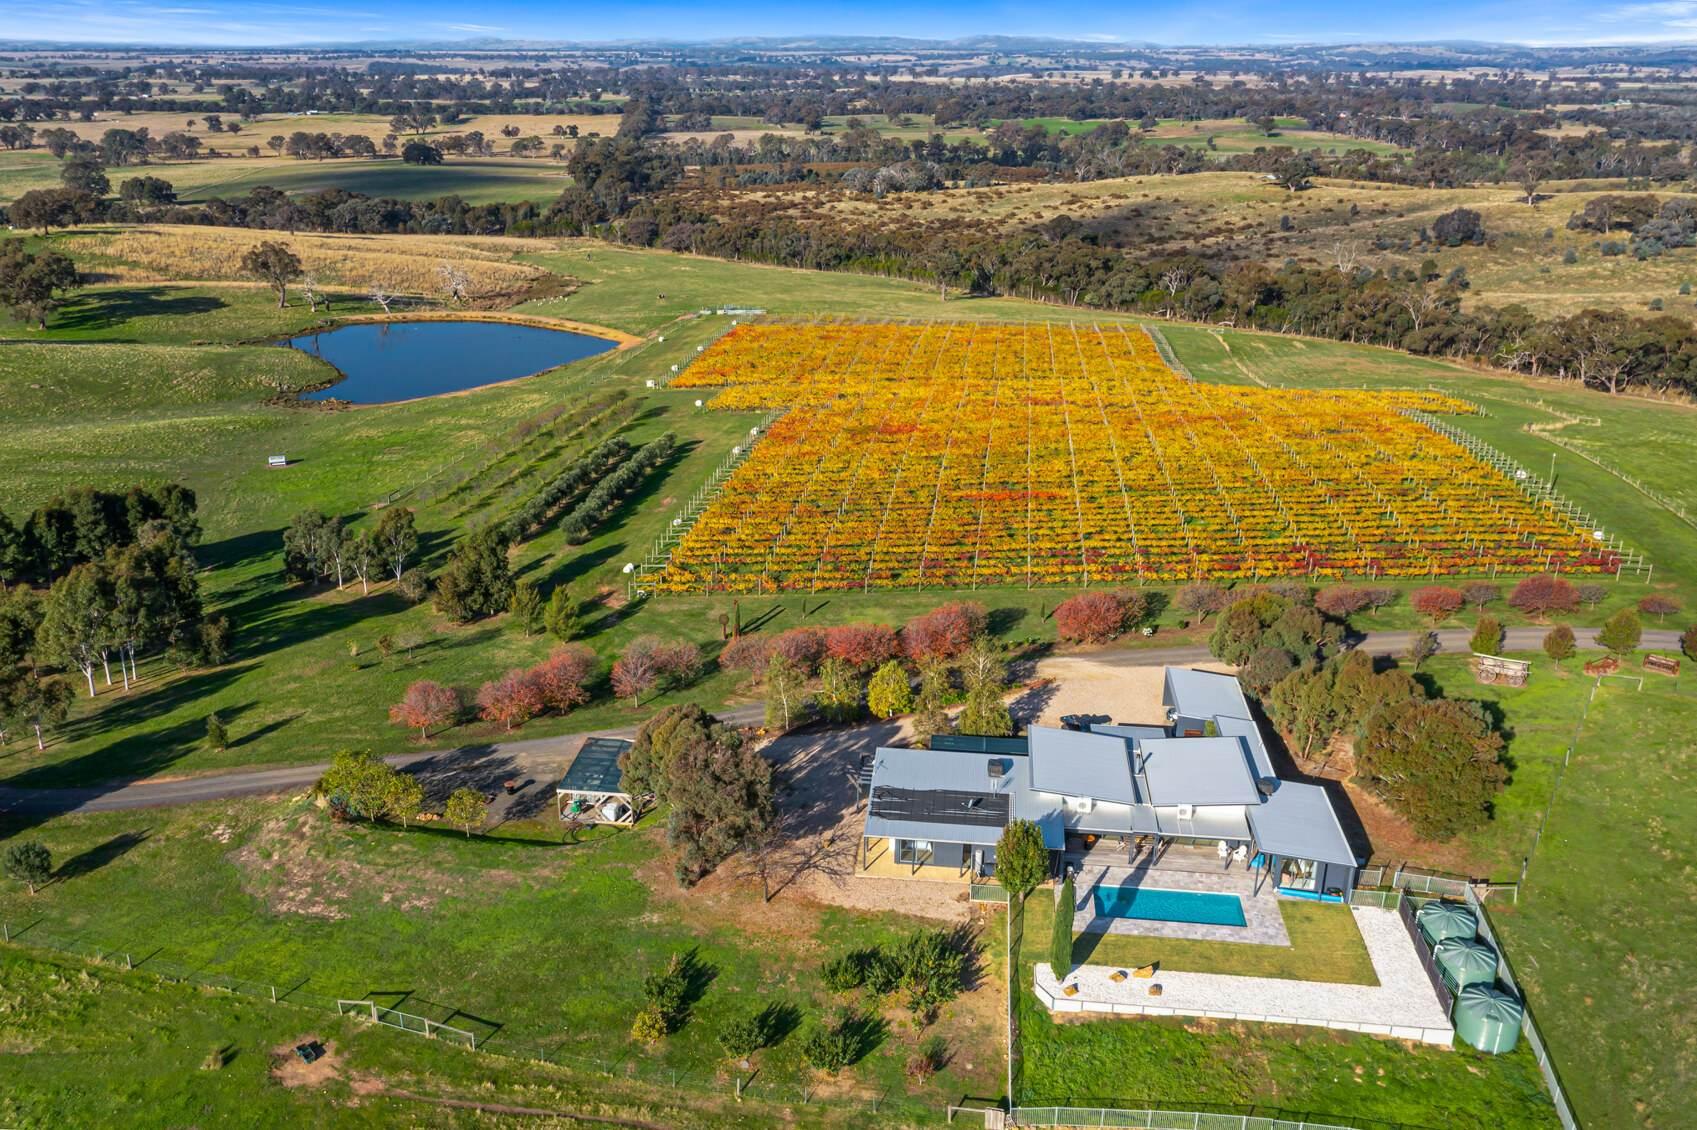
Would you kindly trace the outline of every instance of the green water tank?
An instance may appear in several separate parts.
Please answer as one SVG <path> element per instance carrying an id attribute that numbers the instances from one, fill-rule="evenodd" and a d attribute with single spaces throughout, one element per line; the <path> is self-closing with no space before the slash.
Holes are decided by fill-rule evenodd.
<path id="1" fill-rule="evenodd" d="M 1457 996 L 1454 1011 L 1454 1026 L 1457 1034 L 1469 1044 L 1482 1051 L 1493 1054 L 1510 1052 L 1518 1043 L 1524 1008 L 1516 997 L 1489 984 L 1474 984 L 1463 988 Z"/>
<path id="2" fill-rule="evenodd" d="M 1454 993 L 1472 984 L 1492 984 L 1496 978 L 1498 955 L 1489 944 L 1473 938 L 1451 937 L 1439 942 L 1433 949 L 1434 958 L 1445 982 Z"/>
<path id="3" fill-rule="evenodd" d="M 1477 933 L 1477 920 L 1473 911 L 1464 904 L 1434 900 L 1424 904 L 1416 912 L 1416 923 L 1429 945 L 1435 945 L 1439 942 L 1452 937 L 1471 938 Z"/>

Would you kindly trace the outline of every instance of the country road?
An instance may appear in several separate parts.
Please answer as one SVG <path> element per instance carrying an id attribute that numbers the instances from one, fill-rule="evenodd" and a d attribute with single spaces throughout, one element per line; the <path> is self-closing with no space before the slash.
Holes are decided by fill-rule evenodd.
<path id="1" fill-rule="evenodd" d="M 307 788 L 325 771 L 325 762 L 275 768 L 227 772 L 165 780 L 143 780 L 73 788 L 24 789 L 0 786 L 0 816 L 11 814 L 36 816 L 150 808 L 245 796 L 275 794 Z M 589 736 L 631 737 L 635 728 L 462 746 L 451 749 L 390 755 L 386 762 L 426 777 L 441 774 L 563 773 L 567 753 Z M 1205 646 L 1163 648 L 1123 648 L 1089 654 L 1097 662 L 1125 666 L 1180 665 L 1212 659 Z M 1374 655 L 1397 655 L 1406 651 L 1417 633 L 1413 631 L 1373 632 L 1352 641 L 1353 646 Z M 1539 651 L 1547 628 L 1519 627 L 1507 629 L 1504 651 Z M 764 712 L 760 704 L 745 704 L 717 711 L 721 718 L 738 725 L 759 725 Z M 1641 648 L 1678 651 L 1680 632 L 1646 628 Z M 1442 652 L 1467 651 L 1470 635 L 1467 629 L 1450 629 L 1437 632 Z M 1596 649 L 1597 628 L 1576 628 L 1576 645 L 1582 649 Z"/>

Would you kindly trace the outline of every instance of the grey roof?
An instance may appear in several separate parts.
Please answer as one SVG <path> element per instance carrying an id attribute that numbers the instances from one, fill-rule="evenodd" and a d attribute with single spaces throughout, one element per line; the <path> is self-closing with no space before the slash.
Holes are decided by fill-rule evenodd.
<path id="1" fill-rule="evenodd" d="M 1244 742 L 1239 737 L 1221 736 L 1216 737 L 1147 739 L 1140 742 L 1142 779 L 1146 782 L 1151 803 L 1159 806 L 1256 804 L 1261 800 Z"/>
<path id="2" fill-rule="evenodd" d="M 929 745 L 932 750 L 962 751 L 995 754 L 1027 755 L 1029 751 L 1029 739 L 1022 737 L 1000 737 L 958 734 L 937 734 L 930 738 Z"/>
<path id="3" fill-rule="evenodd" d="M 1357 858 L 1341 828 L 1324 787 L 1284 780 L 1264 803 L 1247 809 L 1249 821 L 1259 850 L 1280 856 L 1356 866 Z"/>
<path id="4" fill-rule="evenodd" d="M 1131 774 L 1129 745 L 1124 737 L 1032 725 L 1029 730 L 1031 786 L 1039 791 L 1058 795 L 1088 797 L 1108 803 L 1133 804 L 1139 800 Z"/>
<path id="5" fill-rule="evenodd" d="M 1064 829 L 1058 805 L 1040 799 L 1029 788 L 1029 758 L 1009 755 L 989 755 L 975 752 L 882 747 L 875 752 L 864 834 L 978 845 L 995 845 L 1009 819 L 1027 819 L 1038 823 L 1048 847 L 1058 850 L 1064 846 Z M 991 821 L 986 816 L 997 809 L 1001 818 Z M 978 798 L 979 804 L 968 807 L 970 799 Z M 999 775 L 990 775 L 993 762 Z"/>
<path id="6" fill-rule="evenodd" d="M 1097 723 L 1089 726 L 1089 732 L 1131 739 L 1154 738 L 1163 738 L 1170 735 L 1166 727 L 1154 725 Z"/>
<path id="7" fill-rule="evenodd" d="M 1181 714 L 1191 718 L 1249 717 L 1249 709 L 1236 676 L 1179 667 L 1167 667 L 1165 685 L 1167 704 Z"/>
<path id="8" fill-rule="evenodd" d="M 617 759 L 634 743 L 624 740 L 598 737 L 586 740 L 557 786 L 557 793 L 575 792 L 580 793 L 607 794 L 621 793 L 621 771 Z"/>
<path id="9" fill-rule="evenodd" d="M 1218 716 L 1214 719 L 1219 732 L 1223 735 L 1241 738 L 1247 746 L 1256 774 L 1264 778 L 1276 778 L 1276 773 L 1259 727 L 1249 717 Z"/>

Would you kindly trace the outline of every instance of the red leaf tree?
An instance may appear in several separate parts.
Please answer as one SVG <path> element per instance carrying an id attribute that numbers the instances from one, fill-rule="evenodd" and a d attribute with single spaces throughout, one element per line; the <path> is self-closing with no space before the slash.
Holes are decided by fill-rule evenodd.
<path id="1" fill-rule="evenodd" d="M 537 688 L 543 706 L 564 714 L 589 699 L 588 684 L 594 674 L 596 659 L 594 652 L 586 646 L 579 644 L 568 644 L 555 648 L 548 658 L 531 669 L 528 676 Z"/>
<path id="2" fill-rule="evenodd" d="M 1666 615 L 1680 612 L 1682 605 L 1677 598 L 1667 594 L 1653 593 L 1642 597 L 1638 603 L 1638 610 L 1647 615 L 1655 615 L 1660 623 L 1665 620 Z"/>
<path id="3" fill-rule="evenodd" d="M 1314 598 L 1315 607 L 1327 615 L 1337 619 L 1343 619 L 1364 609 L 1370 604 L 1369 594 L 1365 589 L 1352 585 L 1338 584 L 1321 589 Z"/>
<path id="4" fill-rule="evenodd" d="M 659 676 L 675 688 L 686 686 L 691 683 L 700 675 L 703 665 L 703 658 L 698 646 L 685 640 L 657 643 L 653 653 Z"/>
<path id="5" fill-rule="evenodd" d="M 1054 611 L 1058 639 L 1069 642 L 1104 643 L 1116 637 L 1126 628 L 1127 604 L 1115 594 L 1104 592 L 1086 592 L 1063 601 Z"/>
<path id="6" fill-rule="evenodd" d="M 508 732 L 541 712 L 544 705 L 542 691 L 527 670 L 514 669 L 500 679 L 484 683 L 478 691 L 477 702 L 480 717 L 486 721 L 501 723 Z"/>
<path id="7" fill-rule="evenodd" d="M 871 623 L 855 623 L 830 628 L 825 631 L 825 651 L 829 657 L 839 659 L 859 669 L 876 667 L 900 654 L 900 643 L 895 630 L 886 625 Z"/>
<path id="8" fill-rule="evenodd" d="M 811 676 L 824 656 L 826 645 L 824 632 L 814 628 L 794 628 L 779 635 L 772 641 L 768 659 L 773 655 L 781 657 L 794 665 L 806 675 Z"/>
<path id="9" fill-rule="evenodd" d="M 1458 590 L 1445 586 L 1428 586 L 1416 590 L 1411 597 L 1411 604 L 1416 610 L 1436 623 L 1452 615 L 1461 608 L 1464 602 L 1463 594 Z"/>
<path id="10" fill-rule="evenodd" d="M 979 602 L 962 601 L 949 603 L 909 620 L 901 630 L 901 643 L 908 656 L 914 661 L 954 659 L 966 650 L 972 639 L 985 633 L 989 611 Z"/>
<path id="11" fill-rule="evenodd" d="M 720 652 L 718 659 L 719 666 L 726 670 L 744 671 L 757 674 L 764 670 L 772 649 L 773 638 L 754 635 L 743 635 L 729 641 Z"/>
<path id="12" fill-rule="evenodd" d="M 614 663 L 611 674 L 612 687 L 618 696 L 631 698 L 633 705 L 639 705 L 642 694 L 652 689 L 662 676 L 661 642 L 653 636 L 640 636 L 630 642 Z"/>
<path id="13" fill-rule="evenodd" d="M 1509 598 L 1509 604 L 1527 615 L 1542 617 L 1554 612 L 1571 612 L 1578 608 L 1580 600 L 1578 589 L 1564 578 L 1549 574 L 1538 574 L 1524 579 L 1517 584 Z"/>
<path id="14" fill-rule="evenodd" d="M 429 680 L 419 680 L 411 684 L 404 693 L 402 700 L 390 707 L 389 716 L 392 723 L 420 729 L 421 740 L 427 739 L 430 729 L 446 727 L 457 719 L 462 709 L 461 697 L 457 690 Z"/>

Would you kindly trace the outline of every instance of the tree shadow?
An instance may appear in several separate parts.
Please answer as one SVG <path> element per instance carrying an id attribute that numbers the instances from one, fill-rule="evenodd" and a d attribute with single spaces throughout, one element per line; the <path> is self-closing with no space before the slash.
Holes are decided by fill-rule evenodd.
<path id="1" fill-rule="evenodd" d="M 680 955 L 679 975 L 683 978 L 683 993 L 680 1001 L 679 1026 L 686 1022 L 718 974 L 717 968 L 701 960 L 698 948 L 692 947 Z"/>
<path id="2" fill-rule="evenodd" d="M 854 1011 L 843 1016 L 840 1027 L 847 1039 L 848 1051 L 847 1065 L 851 1066 L 859 1062 L 877 1049 L 888 1036 L 889 1028 L 888 1022 L 882 1017 L 873 1013 Z"/>
<path id="3" fill-rule="evenodd" d="M 73 296 L 54 313 L 54 329 L 85 331 L 108 328 L 142 318 L 191 316 L 206 314 L 226 307 L 227 303 L 215 296 L 177 293 L 163 285 L 120 290 L 86 291 Z"/>
<path id="4" fill-rule="evenodd" d="M 762 1047 L 776 1047 L 801 1027 L 802 1010 L 794 1004 L 786 1001 L 769 1003 L 755 1015 L 764 1038 Z"/>
<path id="5" fill-rule="evenodd" d="M 986 624 L 986 632 L 993 637 L 1005 636 L 1009 633 L 1026 618 L 1029 610 L 1019 607 L 1001 607 L 991 610 L 988 614 Z"/>
<path id="6" fill-rule="evenodd" d="M 60 882 L 68 882 L 97 870 L 121 857 L 148 839 L 150 835 L 150 828 L 123 832 L 64 861 L 54 872 L 54 879 Z"/>

